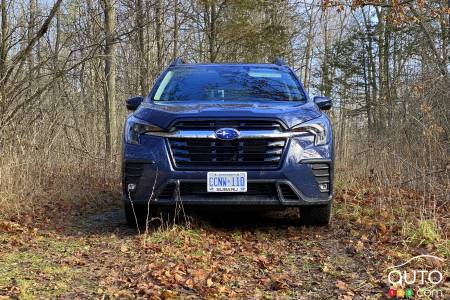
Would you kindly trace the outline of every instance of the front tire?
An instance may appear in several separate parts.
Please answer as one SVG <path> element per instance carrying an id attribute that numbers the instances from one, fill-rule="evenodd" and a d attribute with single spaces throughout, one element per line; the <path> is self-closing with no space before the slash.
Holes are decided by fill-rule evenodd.
<path id="1" fill-rule="evenodd" d="M 300 221 L 302 225 L 317 226 L 325 226 L 329 225 L 331 218 L 332 201 L 325 205 L 309 206 L 305 206 L 300 208 Z"/>

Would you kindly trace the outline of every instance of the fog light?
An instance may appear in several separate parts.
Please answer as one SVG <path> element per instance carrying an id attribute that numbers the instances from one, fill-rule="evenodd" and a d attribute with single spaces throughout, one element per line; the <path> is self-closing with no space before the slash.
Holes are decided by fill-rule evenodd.
<path id="1" fill-rule="evenodd" d="M 329 191 L 328 190 L 328 184 L 326 183 L 319 183 L 319 188 L 321 192 Z"/>
<path id="2" fill-rule="evenodd" d="M 136 184 L 132 183 L 129 183 L 128 186 L 128 191 L 134 191 L 136 188 Z"/>

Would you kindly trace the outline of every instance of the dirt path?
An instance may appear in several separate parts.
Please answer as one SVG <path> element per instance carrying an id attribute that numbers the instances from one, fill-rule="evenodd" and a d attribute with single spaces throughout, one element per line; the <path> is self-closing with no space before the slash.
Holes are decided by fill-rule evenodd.
<path id="1" fill-rule="evenodd" d="M 67 216 L 61 211 L 54 213 L 51 219 L 37 229 L 21 226 L 15 223 L 4 223 L 0 230 L 0 295 L 24 298 L 102 298 L 106 295 L 121 298 L 143 297 L 148 298 L 234 298 L 323 299 L 375 299 L 384 298 L 388 290 L 385 267 L 409 254 L 406 246 L 385 237 L 389 233 L 375 223 L 369 225 L 341 216 L 338 202 L 333 224 L 327 228 L 311 228 L 299 226 L 296 219 L 285 215 L 270 215 L 252 212 L 238 215 L 227 213 L 219 215 L 204 212 L 196 216 L 190 226 L 176 225 L 152 226 L 146 236 L 138 236 L 136 231 L 125 226 L 120 207 L 114 203 L 114 208 L 90 210 L 84 213 Z"/>

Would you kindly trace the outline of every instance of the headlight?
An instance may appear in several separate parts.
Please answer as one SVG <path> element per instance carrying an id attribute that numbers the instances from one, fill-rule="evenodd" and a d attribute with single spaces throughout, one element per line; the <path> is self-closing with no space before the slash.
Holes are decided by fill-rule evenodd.
<path id="1" fill-rule="evenodd" d="M 155 125 L 139 120 L 135 118 L 131 118 L 131 119 L 127 121 L 125 128 L 125 141 L 128 143 L 135 144 L 139 144 L 139 136 L 142 134 L 150 132 L 160 132 L 164 130 Z"/>
<path id="2" fill-rule="evenodd" d="M 296 132 L 300 136 L 304 135 L 308 136 L 309 135 L 313 135 L 314 137 L 314 142 L 316 146 L 325 145 L 328 141 L 327 127 L 322 123 L 319 121 L 314 120 L 312 121 L 306 122 L 299 125 L 295 126 L 290 130 L 295 134 Z"/>

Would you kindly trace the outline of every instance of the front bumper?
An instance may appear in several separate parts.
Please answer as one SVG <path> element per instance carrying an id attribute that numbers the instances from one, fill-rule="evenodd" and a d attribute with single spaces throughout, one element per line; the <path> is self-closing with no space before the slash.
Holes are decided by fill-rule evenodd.
<path id="1" fill-rule="evenodd" d="M 312 142 L 293 137 L 288 140 L 280 166 L 276 169 L 252 168 L 233 168 L 232 171 L 247 171 L 249 193 L 206 193 L 206 186 L 207 172 L 215 169 L 188 170 L 175 168 L 172 161 L 166 138 L 148 135 L 141 138 L 141 145 L 136 145 L 124 143 L 123 172 L 123 193 L 125 201 L 132 201 L 136 203 L 146 203 L 150 200 L 151 204 L 164 205 L 170 205 L 180 201 L 185 204 L 202 205 L 276 205 L 293 206 L 327 204 L 333 199 L 333 150 L 332 143 L 316 147 Z M 319 182 L 326 182 L 328 186 L 328 191 L 320 191 Z M 136 188 L 129 190 L 130 184 Z"/>

